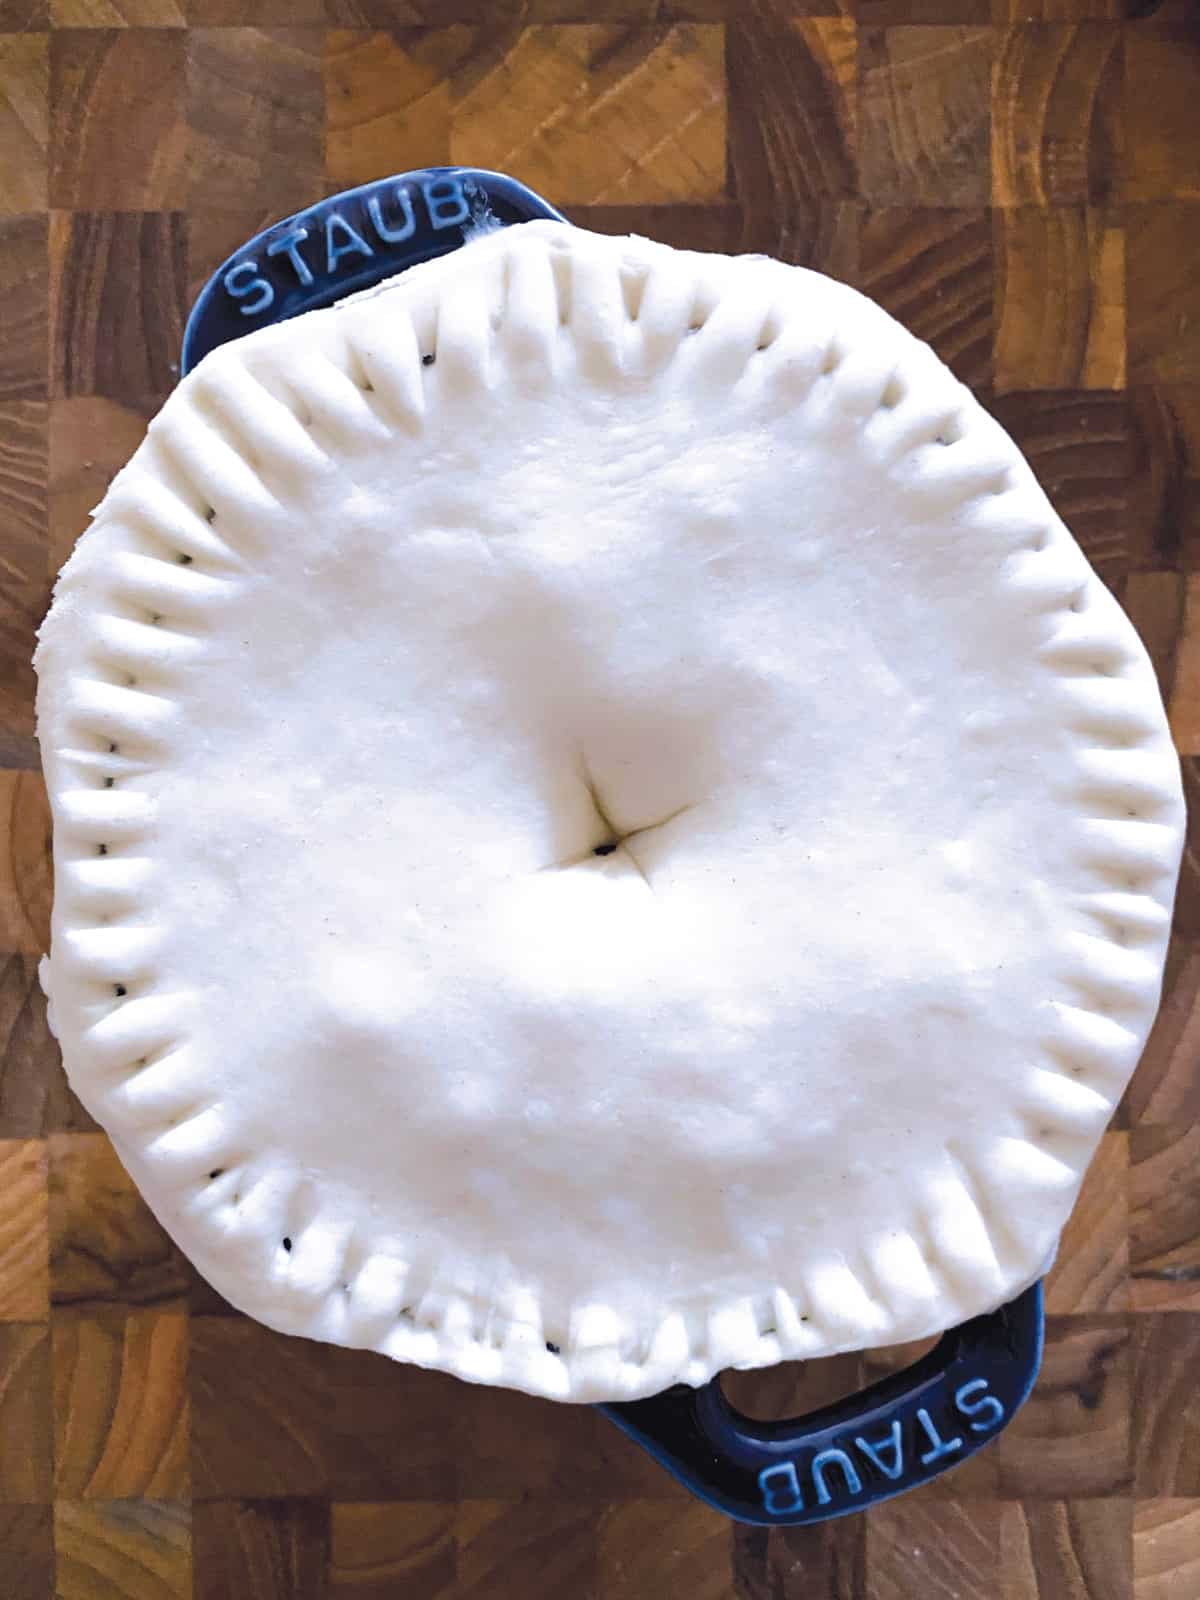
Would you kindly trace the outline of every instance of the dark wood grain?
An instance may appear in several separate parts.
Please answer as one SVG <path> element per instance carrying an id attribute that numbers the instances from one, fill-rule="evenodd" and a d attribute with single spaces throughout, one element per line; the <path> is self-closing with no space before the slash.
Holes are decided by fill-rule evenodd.
<path id="1" fill-rule="evenodd" d="M 191 1324 L 189 1390 L 193 1414 L 192 1445 L 193 1492 L 196 1499 L 276 1498 L 327 1495 L 329 1476 L 327 1456 L 329 1421 L 329 1350 L 310 1341 L 287 1338 L 249 1320 L 214 1317 L 194 1318 Z"/>
<path id="2" fill-rule="evenodd" d="M 179 1254 L 123 1169 L 106 1135 L 66 1133 L 52 1135 L 49 1141 L 49 1168 L 51 1240 L 50 1268 L 52 1300 L 56 1306 L 93 1311 L 108 1307 L 154 1306 L 182 1310 L 190 1278 Z"/>
<path id="3" fill-rule="evenodd" d="M 193 1600 L 327 1600 L 326 1576 L 330 1560 L 330 1508 L 326 1500 L 293 1499 L 284 1501 L 244 1500 L 196 1504 L 192 1512 L 192 1550 L 195 1569 Z M 391 1592 L 400 1597 L 405 1591 L 398 1587 Z M 357 1600 L 364 1600 L 364 1595 L 355 1591 Z"/>
<path id="4" fill-rule="evenodd" d="M 687 1594 L 695 1600 L 727 1600 L 733 1591 L 733 1537 L 728 1520 L 696 1501 L 684 1507 L 656 1500 L 633 1500 L 606 1508 L 600 1519 L 597 1534 L 597 1593 L 605 1600 L 636 1600 L 673 1591 Z"/>
<path id="5" fill-rule="evenodd" d="M 47 1029 L 45 1003 L 37 978 L 37 957 L 0 953 L 0 1136 L 7 1138 L 31 1138 L 45 1130 L 55 1071 L 61 1072 L 57 1047 Z"/>
<path id="6" fill-rule="evenodd" d="M 178 354 L 185 312 L 185 232 L 181 213 L 137 212 L 120 213 L 53 213 L 50 243 L 52 295 L 52 380 L 55 397 L 101 394 L 133 405 L 160 403 L 178 378 Z"/>
<path id="7" fill-rule="evenodd" d="M 1063 1501 L 1022 1500 L 1004 1508 L 1001 1550 L 1002 1577 L 996 1592 L 1005 1600 L 1126 1600 L 1132 1589 L 1132 1500 L 1125 1498 Z"/>
<path id="8" fill-rule="evenodd" d="M 413 1368 L 398 1368 L 384 1356 L 371 1352 L 330 1349 L 326 1372 L 328 1387 L 328 1424 L 326 1439 L 330 1494 L 337 1500 L 454 1500 L 458 1490 L 457 1445 L 452 1424 L 462 1386 L 450 1377 Z"/>
<path id="9" fill-rule="evenodd" d="M 8 1600 L 48 1600 L 54 1589 L 54 1534 L 52 1505 L 0 1505 L 0 1590 Z"/>
<path id="10" fill-rule="evenodd" d="M 1130 201 L 1200 200 L 1200 160 L 1196 145 L 1196 83 L 1200 73 L 1200 35 L 1194 25 L 1172 25 L 1153 19 L 1125 29 L 1125 122 L 1127 149 L 1122 168 L 1124 197 Z"/>
<path id="11" fill-rule="evenodd" d="M 1196 1382 L 1200 1350 L 1200 1313 L 1189 1311 L 1144 1312 L 1134 1318 L 1132 1417 L 1134 1481 L 1138 1499 L 1159 1497 L 1200 1497 L 1200 1387 Z"/>
<path id="12" fill-rule="evenodd" d="M 594 1505 L 558 1496 L 515 1504 L 509 1497 L 497 1500 L 465 1500 L 459 1504 L 455 1520 L 456 1578 L 453 1593 L 463 1600 L 487 1600 L 505 1585 L 518 1594 L 544 1593 L 589 1596 L 597 1593 L 596 1550 L 598 1517 Z"/>
<path id="13" fill-rule="evenodd" d="M 1027 456 L 1050 500 L 1101 576 L 1111 585 L 1155 560 L 1154 527 L 1139 522 L 1131 496 L 1135 486 L 1137 442 L 1126 397 L 1120 393 L 1060 388 L 1014 392 L 998 397 L 990 408 Z"/>
<path id="14" fill-rule="evenodd" d="M 456 1578 L 455 1507 L 445 1502 L 333 1504 L 329 1600 L 389 1600 L 409 1593 L 427 1600 L 450 1600 L 457 1592 Z M 278 1600 L 291 1600 L 290 1591 L 281 1591 Z"/>
<path id="15" fill-rule="evenodd" d="M 741 246 L 794 261 L 811 251 L 815 217 L 835 202 L 852 200 L 857 190 L 856 31 L 853 21 L 835 17 L 806 20 L 791 19 L 762 6 L 753 6 L 727 32 L 730 113 L 729 148 L 731 187 L 744 211 L 747 232 Z"/>
<path id="16" fill-rule="evenodd" d="M 862 217 L 859 232 L 859 267 L 856 284 L 933 348 L 960 379 L 975 386 L 988 387 L 992 378 L 993 346 L 993 242 L 990 212 L 984 209 L 892 207 L 869 211 Z"/>

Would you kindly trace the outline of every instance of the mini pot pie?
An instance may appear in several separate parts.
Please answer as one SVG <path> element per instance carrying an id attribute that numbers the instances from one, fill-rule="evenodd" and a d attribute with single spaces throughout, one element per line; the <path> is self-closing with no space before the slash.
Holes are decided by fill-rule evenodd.
<path id="1" fill-rule="evenodd" d="M 1010 440 L 925 346 L 849 287 L 769 259 L 706 255 L 536 221 L 488 235 L 348 301 L 250 334 L 209 354 L 165 404 L 65 567 L 38 647 L 39 729 L 53 806 L 56 894 L 47 986 L 69 1076 L 168 1231 L 227 1299 L 273 1327 L 564 1400 L 628 1400 L 719 1371 L 921 1338 L 1002 1304 L 1046 1271 L 1092 1150 L 1136 1062 L 1156 1007 L 1183 823 L 1178 768 L 1149 660 Z"/>

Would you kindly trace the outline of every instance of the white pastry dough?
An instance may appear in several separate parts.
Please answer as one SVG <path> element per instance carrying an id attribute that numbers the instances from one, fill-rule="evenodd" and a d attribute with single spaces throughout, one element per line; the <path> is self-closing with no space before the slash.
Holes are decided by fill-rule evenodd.
<path id="1" fill-rule="evenodd" d="M 65 568 L 39 645 L 39 726 L 54 811 L 57 886 L 48 985 L 69 1076 L 169 1231 L 228 1300 L 274 1327 L 568 1400 L 634 1397 L 720 1370 L 917 1338 L 1004 1302 L 1046 1269 L 1090 1155 L 1136 1061 L 1156 1006 L 1183 823 L 1178 767 L 1146 653 L 1007 437 L 922 344 L 848 287 L 765 259 L 708 256 L 539 222 L 498 233 L 345 303 L 250 335 L 209 355 L 169 399 Z"/>

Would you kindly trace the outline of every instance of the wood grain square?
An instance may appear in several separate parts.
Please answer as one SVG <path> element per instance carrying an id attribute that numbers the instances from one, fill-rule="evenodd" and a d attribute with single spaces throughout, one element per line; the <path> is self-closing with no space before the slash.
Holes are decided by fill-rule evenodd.
<path id="1" fill-rule="evenodd" d="M 397 32 L 330 31 L 326 36 L 323 60 L 325 108 L 325 172 L 338 187 L 358 184 L 412 168 L 449 162 L 452 109 L 452 82 L 456 69 L 471 58 L 473 31 L 454 27 Z"/>
<path id="2" fill-rule="evenodd" d="M 679 1504 L 650 1500 L 634 1500 L 604 1509 L 598 1521 L 597 1592 L 605 1600 L 641 1600 L 647 1596 L 687 1596 L 689 1600 L 726 1600 L 732 1593 L 733 1543 L 729 1519 L 694 1500 Z"/>
<path id="3" fill-rule="evenodd" d="M 7 1600 L 48 1600 L 54 1593 L 54 1556 L 53 1511 L 51 1506 L 0 1505 L 0 1591 Z"/>
<path id="4" fill-rule="evenodd" d="M 1021 389 L 1121 389 L 1125 383 L 1125 234 L 1113 215 L 1076 207 L 1022 208 L 994 212 L 996 281 L 995 386 L 1000 393 Z"/>
<path id="5" fill-rule="evenodd" d="M 331 1348 L 328 1372 L 330 1419 L 328 1458 L 330 1495 L 345 1501 L 373 1498 L 430 1500 L 455 1498 L 457 1486 L 457 1445 L 452 1424 L 463 1385 L 451 1377 L 402 1364 L 370 1351 Z"/>
<path id="6" fill-rule="evenodd" d="M 860 101 L 859 106 L 860 187 L 862 195 L 872 206 L 899 205 L 979 207 L 990 204 L 990 104 L 993 52 L 992 29 L 963 26 L 906 26 L 883 29 L 859 28 Z"/>
<path id="7" fill-rule="evenodd" d="M 56 1133 L 49 1139 L 51 1256 L 51 1299 L 55 1306 L 84 1310 L 154 1306 L 161 1310 L 183 1308 L 190 1275 L 180 1255 L 126 1173 L 107 1136 L 101 1133 Z"/>
<path id="8" fill-rule="evenodd" d="M 805 1527 L 779 1528 L 767 1530 L 762 1562 L 747 1562 L 748 1544 L 740 1544 L 735 1555 L 735 1594 L 742 1600 L 862 1600 L 869 1594 L 866 1581 L 866 1518 L 854 1516 Z M 748 1548 L 755 1550 L 757 1541 Z"/>
<path id="9" fill-rule="evenodd" d="M 171 30 L 58 29 L 50 38 L 51 153 L 49 192 L 52 207 L 112 211 L 165 210 L 185 203 L 187 131 L 184 113 L 184 38 Z"/>
<path id="10" fill-rule="evenodd" d="M 50 815 L 44 781 L 40 773 L 17 770 L 0 770 L 0 949 L 38 955 L 48 949 L 52 885 Z"/>
<path id="11" fill-rule="evenodd" d="M 38 1140 L 0 1141 L 0 1322 L 45 1322 L 49 1313 L 49 1244 L 45 1142 Z"/>
<path id="12" fill-rule="evenodd" d="M 38 763 L 34 741 L 34 679 L 31 662 L 36 628 L 45 610 L 49 592 L 45 562 L 47 407 L 43 400 L 0 401 L 0 525 L 6 534 L 0 556 L 0 769 L 28 768 Z M 7 880 L 9 887 L 32 890 L 30 849 L 35 839 L 25 830 L 13 834 L 11 806 L 20 800 L 19 820 L 29 818 L 28 793 L 13 777 L 0 776 L 0 808 L 8 806 L 7 814 L 0 814 L 0 837 L 7 837 Z M 43 925 L 30 923 L 23 904 L 6 903 L 0 910 L 0 950 L 42 949 Z M 0 863 L 0 884 L 6 877 L 5 864 Z"/>
<path id="13" fill-rule="evenodd" d="M 513 1391 L 463 1383 L 456 1390 L 451 1417 L 459 1467 L 459 1495 L 465 1498 L 491 1499 L 551 1496 L 569 1491 L 573 1496 L 604 1500 L 632 1498 L 685 1499 L 688 1492 L 604 1416 L 590 1406 L 564 1405 Z"/>
<path id="14" fill-rule="evenodd" d="M 0 33 L 18 33 L 46 29 L 49 25 L 48 0 L 0 0 Z"/>
<path id="15" fill-rule="evenodd" d="M 1173 684 L 1168 706 L 1172 734 L 1180 754 L 1200 754 L 1200 573 L 1189 573 L 1185 584 L 1182 622 Z"/>
<path id="16" fill-rule="evenodd" d="M 729 1371 L 722 1374 L 722 1389 L 732 1406 L 753 1418 L 774 1419 L 801 1416 L 830 1404 L 858 1390 L 865 1380 L 863 1358 L 855 1351 L 818 1360 L 803 1362 L 781 1362 L 771 1367 L 744 1371 Z"/>
<path id="17" fill-rule="evenodd" d="M 1177 939 L 1169 951 L 1164 976 L 1162 1002 L 1143 1055 L 1125 1095 L 1129 1125 L 1190 1123 L 1200 1117 L 1200 1076 L 1194 1068 L 1200 1057 L 1200 944 Z"/>
<path id="18" fill-rule="evenodd" d="M 993 243 L 990 211 L 901 207 L 867 211 L 859 221 L 859 269 L 855 286 L 873 298 L 919 338 L 927 341 L 961 381 L 979 387 L 991 384 L 993 339 Z"/>
<path id="19" fill-rule="evenodd" d="M 394 1600 L 410 1594 L 424 1600 L 457 1600 L 453 1504 L 429 1502 L 366 1502 L 331 1506 L 332 1529 L 329 1600 Z"/>
<path id="20" fill-rule="evenodd" d="M 49 1337 L 45 1325 L 0 1324 L 0 1504 L 23 1503 L 48 1503 L 52 1498 L 52 1427 Z"/>
<path id="21" fill-rule="evenodd" d="M 178 28 L 186 25 L 183 0 L 49 0 L 51 23 L 56 28 Z"/>
<path id="22" fill-rule="evenodd" d="M 152 411 L 146 406 L 136 406 L 101 396 L 79 396 L 53 401 L 49 411 L 49 448 L 48 569 L 52 573 L 60 569 L 88 525 L 90 514 L 99 504 L 114 476 L 128 461 L 143 438 Z"/>
<path id="23" fill-rule="evenodd" d="M 1060 389 L 1012 393 L 995 398 L 990 408 L 1024 453 L 1055 508 L 1102 578 L 1112 585 L 1134 568 L 1154 560 L 1153 528 L 1139 528 L 1131 514 L 1130 493 L 1136 465 L 1136 446 L 1129 406 L 1123 394 Z"/>
<path id="24" fill-rule="evenodd" d="M 149 1501 L 101 1503 L 82 1503 L 60 1500 L 54 1506 L 56 1577 L 54 1600 L 182 1600 L 191 1593 L 190 1509 L 184 1505 Z"/>
<path id="25" fill-rule="evenodd" d="M 457 1507 L 454 1524 L 457 1576 L 454 1600 L 489 1600 L 506 1589 L 515 1594 L 569 1595 L 584 1600 L 597 1593 L 597 1513 L 594 1505 L 557 1496 L 528 1500 L 463 1500 Z"/>
<path id="26" fill-rule="evenodd" d="M 51 232 L 52 326 L 52 381 L 55 398 L 101 394 L 133 406 L 157 406 L 175 384 L 185 313 L 186 262 L 183 218 L 180 213 L 75 213 L 54 213 Z"/>
<path id="27" fill-rule="evenodd" d="M 36 957 L 0 953 L 0 1138 L 33 1138 L 41 1135 L 46 1129 L 48 1101 L 59 1050 L 47 1027 L 45 1005 L 37 975 Z"/>
<path id="28" fill-rule="evenodd" d="M 856 0 L 850 8 L 862 28 L 925 25 L 969 24 L 986 25 L 992 21 L 993 0 Z"/>
<path id="29" fill-rule="evenodd" d="M 5 531 L 4 547 L 0 554 L 0 584 L 22 586 L 46 577 L 45 542 L 48 436 L 48 409 L 46 401 L 36 400 L 0 401 L 0 523 Z"/>
<path id="30" fill-rule="evenodd" d="M 5 312 L 0 324 L 0 402 L 21 399 L 46 399 L 47 392 L 46 366 L 48 318 L 47 270 L 48 226 L 46 216 L 0 217 L 0 300 Z"/>
<path id="31" fill-rule="evenodd" d="M 1134 6 L 1144 0 L 991 0 L 993 22 L 1001 26 L 1017 24 L 1045 22 L 1068 23 L 1091 20 L 1121 20 L 1129 14 Z"/>
<path id="32" fill-rule="evenodd" d="M 1122 1131 L 1104 1134 L 1085 1175 L 1079 1196 L 1062 1235 L 1057 1258 L 1046 1282 L 1046 1310 L 1053 1314 L 1123 1311 L 1130 1307 L 1130 1255 L 1129 1136 Z"/>
<path id="33" fill-rule="evenodd" d="M 31 212 L 46 208 L 48 195 L 49 63 L 48 37 L 44 34 L 26 33 L 22 34 L 0 34 L 0 213 Z"/>
<path id="34" fill-rule="evenodd" d="M 874 1508 L 866 1519 L 866 1590 L 873 1600 L 908 1600 L 919 1594 L 922 1600 L 995 1600 L 1000 1590 L 1002 1506 L 981 1501 L 937 1499 L 929 1496 L 907 1495 Z"/>
<path id="35" fill-rule="evenodd" d="M 599 24 L 521 29 L 504 52 L 489 52 L 458 70 L 452 92 L 454 103 L 450 137 L 450 160 L 518 173 L 523 180 L 558 204 L 705 202 L 723 196 L 726 186 L 726 106 L 723 28 L 699 24 L 643 28 Z"/>
<path id="36" fill-rule="evenodd" d="M 1130 1481 L 1130 1412 L 1131 1358 L 1128 1318 L 1122 1315 L 1048 1317 L 1043 1367 L 1029 1400 L 989 1447 L 967 1465 L 969 1470 L 984 1462 L 993 1474 L 996 1491 L 1004 1498 L 1116 1497 L 1128 1492 Z"/>
<path id="37" fill-rule="evenodd" d="M 1200 1312 L 1200 1122 L 1141 1126 L 1131 1132 L 1131 1216 L 1130 1243 L 1134 1307 L 1139 1310 L 1188 1310 Z"/>
<path id="38" fill-rule="evenodd" d="M 1122 605 L 1150 654 L 1158 682 L 1158 691 L 1165 701 L 1169 698 L 1174 680 L 1174 663 L 1184 620 L 1184 603 L 1187 593 L 1187 581 L 1181 573 L 1160 573 L 1151 570 L 1150 573 L 1129 573 L 1122 588 Z"/>
<path id="39" fill-rule="evenodd" d="M 1179 939 L 1200 939 L 1200 755 L 1184 754 L 1180 760 L 1187 816 L 1184 851 L 1181 867 L 1174 923 Z"/>
<path id="40" fill-rule="evenodd" d="M 571 221 L 577 226 L 600 233 L 619 236 L 635 233 L 681 249 L 736 253 L 740 246 L 742 220 L 740 208 L 731 202 L 718 202 L 710 205 L 632 206 L 576 206 L 571 208 Z"/>
<path id="41" fill-rule="evenodd" d="M 1194 269 L 1200 257 L 1200 202 L 1126 207 L 1129 381 L 1192 384 L 1200 382 L 1200 275 Z"/>
<path id="42" fill-rule="evenodd" d="M 1134 1594 L 1137 1600 L 1190 1600 L 1200 1592 L 1200 1499 L 1161 1499 L 1139 1503 L 1134 1507 L 1133 1540 Z"/>
<path id="43" fill-rule="evenodd" d="M 192 1546 L 194 1570 L 193 1600 L 327 1600 L 326 1577 L 329 1561 L 329 1504 L 323 1500 L 296 1499 L 280 1501 L 226 1501 L 197 1504 L 192 1511 Z"/>
<path id="44" fill-rule="evenodd" d="M 1195 1380 L 1200 1367 L 1200 1313 L 1192 1311 L 1140 1312 L 1133 1317 L 1133 1451 L 1135 1492 L 1139 1498 L 1168 1497 L 1200 1497 L 1200 1387 Z"/>
<path id="45" fill-rule="evenodd" d="M 72 1499 L 183 1499 L 189 1492 L 189 1423 L 186 1379 L 188 1326 L 185 1316 L 157 1311 L 109 1311 L 90 1315 L 55 1315 L 52 1326 L 56 1497 Z"/>
<path id="46" fill-rule="evenodd" d="M 288 1338 L 248 1319 L 212 1317 L 192 1319 L 189 1382 L 193 1413 L 192 1448 L 193 1492 L 195 1498 L 265 1498 L 308 1497 L 326 1494 L 328 1484 L 329 1390 L 329 1355 L 327 1347 L 299 1338 Z"/>
<path id="47" fill-rule="evenodd" d="M 1118 188 L 1121 135 L 1120 101 L 1121 33 L 1117 23 L 1089 23 L 1076 26 L 1048 23 L 1002 30 L 998 38 L 992 89 L 992 199 L 999 206 L 1106 203 Z"/>
<path id="48" fill-rule="evenodd" d="M 747 247 L 773 252 L 792 261 L 799 247 L 797 236 L 812 232 L 812 219 L 826 201 L 853 199 L 857 192 L 857 40 L 854 22 L 844 19 L 796 20 L 763 8 L 729 26 L 727 43 L 730 113 L 729 140 L 731 186 L 744 212 Z"/>
<path id="49" fill-rule="evenodd" d="M 1200 39 L 1193 25 L 1168 26 L 1156 19 L 1125 28 L 1125 85 L 1124 110 L 1127 134 L 1127 151 L 1123 167 L 1125 198 L 1132 201 L 1181 199 L 1200 200 L 1200 152 L 1196 139 L 1197 85 L 1200 81 Z"/>
<path id="50" fill-rule="evenodd" d="M 1023 1501 L 1003 1507 L 1001 1545 L 1002 1581 L 995 1590 L 1000 1600 L 1131 1600 L 1132 1501 L 1123 1498 L 1063 1501 Z"/>
<path id="51" fill-rule="evenodd" d="M 313 28 L 192 28 L 187 35 L 187 113 L 189 130 L 189 201 L 191 208 L 265 208 L 277 219 L 306 206 L 326 192 L 322 155 L 323 97 L 321 75 L 322 32 Z"/>

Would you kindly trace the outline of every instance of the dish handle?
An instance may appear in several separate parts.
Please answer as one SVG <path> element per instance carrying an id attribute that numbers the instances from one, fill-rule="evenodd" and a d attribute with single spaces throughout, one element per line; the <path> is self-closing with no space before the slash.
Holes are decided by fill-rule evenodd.
<path id="1" fill-rule="evenodd" d="M 1010 1303 L 946 1332 L 936 1346 L 913 1365 L 806 1417 L 762 1422 L 739 1413 L 724 1397 L 719 1377 L 696 1389 L 680 1385 L 643 1400 L 602 1404 L 597 1407 L 698 1497 L 735 1520 L 764 1526 L 814 1523 L 857 1511 L 928 1481 L 970 1457 L 1004 1428 L 1029 1394 L 1040 1364 L 1043 1340 L 1043 1294 L 1037 1282 Z"/>

